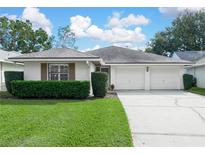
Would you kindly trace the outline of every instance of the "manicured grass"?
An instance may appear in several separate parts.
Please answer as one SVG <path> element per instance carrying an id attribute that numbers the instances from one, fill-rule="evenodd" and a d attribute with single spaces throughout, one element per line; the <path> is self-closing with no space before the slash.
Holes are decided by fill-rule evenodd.
<path id="1" fill-rule="evenodd" d="M 130 132 L 126 116 L 123 108 L 118 99 L 104 98 L 106 99 L 72 100 L 32 100 L 10 99 L 4 99 L 0 100 L 0 146 L 71 146 L 133 146 Z"/>
<path id="2" fill-rule="evenodd" d="M 203 88 L 193 87 L 189 90 L 187 91 L 198 94 L 205 96 L 205 89 Z"/>

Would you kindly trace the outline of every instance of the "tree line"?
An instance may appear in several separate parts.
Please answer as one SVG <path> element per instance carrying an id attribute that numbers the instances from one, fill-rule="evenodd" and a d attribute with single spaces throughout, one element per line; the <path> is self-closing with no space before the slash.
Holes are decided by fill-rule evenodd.
<path id="1" fill-rule="evenodd" d="M 31 22 L 28 20 L 24 21 L 16 19 L 17 20 L 13 20 L 6 17 L 0 17 L 0 49 L 2 49 L 6 51 L 17 51 L 23 53 L 37 52 L 40 51 L 47 50 L 53 47 L 57 47 L 62 48 L 60 47 L 66 48 L 70 47 L 71 48 L 77 48 L 74 46 L 75 42 L 75 34 L 71 31 L 69 26 L 61 27 L 59 27 L 58 32 L 57 39 L 53 36 L 49 36 L 46 31 L 41 28 L 37 29 L 34 29 Z"/>
<path id="2" fill-rule="evenodd" d="M 185 12 L 181 14 L 174 20 L 173 21 L 170 27 L 166 27 L 164 31 L 159 32 L 155 34 L 154 38 L 152 38 L 148 44 L 146 50 L 144 51 L 154 53 L 161 55 L 164 55 L 171 54 L 175 51 L 198 51 L 205 50 L 205 14 L 204 10 L 201 10 L 197 12 L 191 12 L 187 9 Z"/>
<path id="3" fill-rule="evenodd" d="M 16 20 L 9 19 L 6 17 L 0 17 L 0 49 L 8 51 L 17 51 L 23 53 L 36 52 L 45 50 L 49 49 L 53 47 L 66 48 L 77 48 L 75 45 L 76 40 L 75 33 L 72 32 L 69 25 L 63 27 L 59 27 L 57 37 L 49 36 L 43 28 L 35 29 L 33 28 L 32 23 L 28 20 L 24 21 L 16 19 Z M 155 53 L 161 55 L 169 55 L 176 51 L 182 51 L 205 50 L 205 11 L 201 10 L 196 12 L 191 12 L 188 10 L 181 14 L 173 20 L 170 27 L 166 27 L 164 31 L 157 32 L 147 45 L 145 52 Z"/>

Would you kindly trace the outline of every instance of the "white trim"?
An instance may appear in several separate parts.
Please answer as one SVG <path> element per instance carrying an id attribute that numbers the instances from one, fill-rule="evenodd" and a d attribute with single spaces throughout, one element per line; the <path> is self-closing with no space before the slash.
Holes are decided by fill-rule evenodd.
<path id="1" fill-rule="evenodd" d="M 0 60 L 0 62 L 7 63 L 20 65 L 25 65 L 22 63 L 15 62 L 8 60 Z"/>
<path id="2" fill-rule="evenodd" d="M 202 64 L 195 64 L 187 68 L 191 68 L 203 66 L 205 65 L 205 63 L 200 63 Z"/>
<path id="3" fill-rule="evenodd" d="M 184 63 L 180 64 L 171 64 L 173 63 L 167 64 L 168 63 L 164 64 L 160 63 L 162 64 L 151 64 L 143 63 L 141 64 L 105 64 L 105 66 L 118 66 L 116 65 L 123 66 L 136 66 L 134 65 L 142 66 L 146 66 L 144 65 L 149 66 L 156 66 L 160 65 L 165 66 L 175 66 L 184 65 L 182 66 L 187 65 L 192 65 L 190 64 L 182 64 Z"/>

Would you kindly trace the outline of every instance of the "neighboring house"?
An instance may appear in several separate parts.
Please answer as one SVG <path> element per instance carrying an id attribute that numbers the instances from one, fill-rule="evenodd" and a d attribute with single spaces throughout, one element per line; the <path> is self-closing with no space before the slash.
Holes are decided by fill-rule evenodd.
<path id="1" fill-rule="evenodd" d="M 8 51 L 0 50 L 0 91 L 2 91 L 6 90 L 5 83 L 4 72 L 7 71 L 22 71 L 24 70 L 24 66 L 23 63 L 17 63 L 9 61 L 8 58 L 11 57 L 18 56 L 22 54 L 12 51 Z"/>
<path id="2" fill-rule="evenodd" d="M 71 49 L 50 49 L 50 50 L 33 53 L 26 54 L 16 57 L 8 58 L 12 61 L 19 62 L 24 62 L 25 68 L 24 72 L 24 76 L 25 80 L 91 80 L 91 72 L 98 71 L 107 72 L 109 76 L 109 84 L 114 84 L 115 89 L 143 89 L 147 90 L 154 89 L 183 89 L 183 83 L 182 78 L 184 71 L 184 65 L 188 65 L 191 63 L 186 61 L 180 60 L 174 60 L 167 57 L 135 50 L 133 50 L 126 48 L 112 46 L 87 52 L 81 52 Z"/>
<path id="3" fill-rule="evenodd" d="M 205 51 L 180 51 L 178 52 L 174 52 L 172 58 L 180 60 L 185 60 L 190 61 L 194 64 L 191 66 L 189 66 L 185 67 L 185 73 L 193 75 L 197 80 L 197 86 L 203 88 L 205 88 Z"/>

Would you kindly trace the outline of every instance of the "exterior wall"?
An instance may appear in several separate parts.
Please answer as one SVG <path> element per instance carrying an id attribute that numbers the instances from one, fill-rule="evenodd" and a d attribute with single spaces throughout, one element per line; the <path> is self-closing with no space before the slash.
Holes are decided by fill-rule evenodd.
<path id="1" fill-rule="evenodd" d="M 89 64 L 85 62 L 76 62 L 75 65 L 75 74 L 76 80 L 90 80 L 90 71 Z"/>
<path id="2" fill-rule="evenodd" d="M 4 72 L 7 71 L 24 71 L 24 66 L 20 64 L 10 63 L 8 63 L 0 62 L 0 91 L 4 91 L 6 90 L 5 83 Z"/>
<path id="3" fill-rule="evenodd" d="M 185 68 L 185 72 L 186 74 L 190 74 L 194 76 L 195 76 L 195 68 L 191 67 L 193 68 Z"/>
<path id="4" fill-rule="evenodd" d="M 205 66 L 202 66 L 195 68 L 195 76 L 197 80 L 197 87 L 204 88 L 205 88 Z"/>
<path id="5" fill-rule="evenodd" d="M 42 63 L 38 62 L 25 62 L 24 65 L 24 80 L 41 80 L 41 66 L 40 64 Z"/>
<path id="6" fill-rule="evenodd" d="M 163 74 L 163 69 L 164 71 L 164 72 L 169 69 L 171 70 L 175 70 L 173 71 L 175 74 L 175 80 L 176 88 L 174 89 L 183 89 L 183 78 L 184 70 L 184 66 L 153 66 L 150 65 L 146 66 L 145 65 L 143 66 L 132 65 L 124 66 L 112 65 L 111 68 L 111 84 L 117 85 L 116 84 L 116 78 L 117 68 L 123 67 L 124 68 L 134 68 L 138 69 L 143 67 L 144 69 L 144 89 L 146 90 L 150 90 L 151 88 L 151 82 L 153 79 L 151 77 L 151 72 L 152 68 L 159 68 L 159 69 Z M 129 76 L 129 74 L 126 75 Z M 148 70 L 147 68 L 148 66 Z M 156 78 L 155 80 L 157 80 Z M 168 87 L 167 89 L 169 89 Z"/>
<path id="7" fill-rule="evenodd" d="M 24 63 L 25 67 L 24 74 L 24 79 L 27 80 L 41 80 L 41 62 L 30 62 L 26 62 Z M 90 70 L 89 69 L 89 64 L 88 64 L 85 62 L 75 62 L 75 80 L 90 80 L 89 75 Z M 59 63 L 57 62 L 47 62 L 50 63 Z M 61 63 L 69 63 L 67 62 L 58 62 Z M 46 63 L 44 62 L 42 62 L 42 63 Z"/>
<path id="8" fill-rule="evenodd" d="M 189 68 L 188 67 L 185 71 L 185 73 L 193 75 L 195 78 L 196 76 L 197 82 L 197 87 L 204 88 L 205 88 L 205 66 L 203 65 L 201 66 Z"/>

